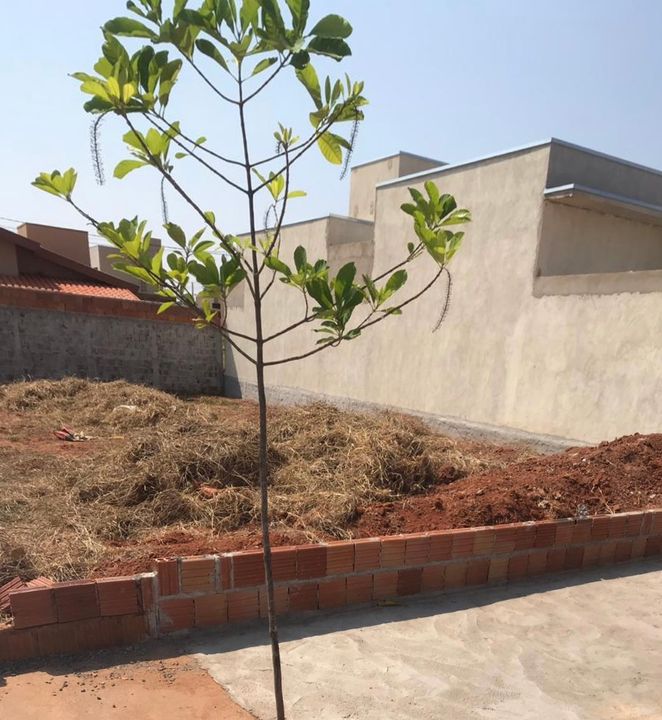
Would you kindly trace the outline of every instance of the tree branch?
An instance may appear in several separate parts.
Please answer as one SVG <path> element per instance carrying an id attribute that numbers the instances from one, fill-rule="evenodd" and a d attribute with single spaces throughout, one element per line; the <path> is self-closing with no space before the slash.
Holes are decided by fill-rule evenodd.
<path id="1" fill-rule="evenodd" d="M 225 101 L 235 105 L 239 105 L 239 101 L 234 99 L 227 96 L 218 89 L 206 76 L 198 67 L 193 61 L 192 59 L 184 55 L 184 56 L 188 62 L 205 83 L 209 86 L 212 91 Z"/>
<path id="2" fill-rule="evenodd" d="M 381 322 L 392 314 L 392 311 L 401 309 L 417 299 L 430 289 L 443 273 L 445 268 L 442 266 L 429 283 L 428 283 L 417 293 L 399 305 L 392 308 L 390 308 L 391 312 L 385 312 L 379 317 L 369 322 L 365 321 L 354 329 L 365 329 Z M 265 362 L 264 366 L 272 366 L 284 364 L 307 358 L 331 347 L 337 347 L 344 340 L 348 340 L 347 333 L 341 337 L 305 353 L 299 355 L 283 358 L 278 360 Z"/>
<path id="3" fill-rule="evenodd" d="M 259 87 L 250 94 L 243 98 L 242 102 L 245 104 L 261 92 L 280 72 L 286 64 L 291 57 L 291 53 L 288 54 L 282 58 L 281 62 L 278 67 L 267 80 L 262 83 Z"/>

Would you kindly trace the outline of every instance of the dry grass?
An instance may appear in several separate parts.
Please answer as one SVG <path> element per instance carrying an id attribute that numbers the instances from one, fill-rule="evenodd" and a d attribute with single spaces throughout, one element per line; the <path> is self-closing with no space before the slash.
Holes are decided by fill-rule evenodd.
<path id="1" fill-rule="evenodd" d="M 61 579 L 81 576 L 114 555 L 125 541 L 152 537 L 167 526 L 223 532 L 248 527 L 259 519 L 259 494 L 257 484 L 257 425 L 254 405 L 211 398 L 184 401 L 162 392 L 122 382 L 100 383 L 68 379 L 11 384 L 0 388 L 0 407 L 6 409 L 13 438 L 26 431 L 21 443 L 0 447 L 0 581 L 18 572 L 26 577 L 43 574 Z M 348 536 L 359 507 L 375 501 L 394 500 L 502 463 L 488 446 L 461 444 L 432 431 L 415 418 L 389 413 L 369 415 L 342 411 L 324 404 L 271 410 L 269 455 L 272 519 L 275 529 L 296 529 L 311 539 Z M 63 423 L 96 438 L 89 443 L 64 449 L 49 439 L 47 431 Z M 200 492 L 202 484 L 216 489 L 210 498 Z M 45 447 L 32 445 L 36 434 Z"/>

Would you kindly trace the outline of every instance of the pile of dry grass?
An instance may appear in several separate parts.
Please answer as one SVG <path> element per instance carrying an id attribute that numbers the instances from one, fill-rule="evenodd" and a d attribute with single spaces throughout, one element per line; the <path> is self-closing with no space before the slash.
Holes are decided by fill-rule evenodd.
<path id="1" fill-rule="evenodd" d="M 90 444 L 92 452 L 65 457 L 2 451 L 6 458 L 0 473 L 0 541 L 5 543 L 11 566 L 28 574 L 51 574 L 60 578 L 80 576 L 106 556 L 114 543 L 149 537 L 165 526 L 229 531 L 252 525 L 259 520 L 258 433 L 255 405 L 213 399 L 181 400 L 165 393 L 121 382 L 99 383 L 69 379 L 57 382 L 18 383 L 0 389 L 4 406 L 51 422 L 62 421 L 99 438 Z M 270 414 L 269 468 L 272 518 L 275 529 L 297 529 L 311 539 L 346 536 L 360 506 L 376 501 L 387 501 L 421 493 L 434 485 L 450 482 L 473 471 L 498 464 L 492 455 L 437 434 L 414 418 L 390 413 L 368 414 L 341 411 L 329 406 L 318 404 L 300 407 L 275 407 Z M 123 438 L 104 444 L 102 437 L 120 430 Z"/>

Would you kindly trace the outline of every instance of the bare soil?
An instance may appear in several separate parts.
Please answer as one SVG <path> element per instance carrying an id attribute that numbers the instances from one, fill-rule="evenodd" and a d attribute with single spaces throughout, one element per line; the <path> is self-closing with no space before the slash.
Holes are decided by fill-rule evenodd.
<path id="1" fill-rule="evenodd" d="M 181 398 L 123 382 L 101 383 L 69 379 L 0 385 L 0 584 L 18 574 L 26 580 L 43 575 L 59 580 L 151 570 L 153 558 L 260 547 L 259 496 L 257 485 L 257 413 L 255 403 L 217 398 Z M 416 418 L 394 413 L 368 414 L 345 412 L 321 404 L 294 408 L 276 407 L 270 411 L 270 463 L 273 542 L 278 545 L 621 511 L 662 505 L 662 435 L 635 435 L 599 445 L 544 456 L 518 448 L 454 440 L 433 431 Z M 53 434 L 62 424 L 91 438 L 83 443 L 59 441 Z"/>

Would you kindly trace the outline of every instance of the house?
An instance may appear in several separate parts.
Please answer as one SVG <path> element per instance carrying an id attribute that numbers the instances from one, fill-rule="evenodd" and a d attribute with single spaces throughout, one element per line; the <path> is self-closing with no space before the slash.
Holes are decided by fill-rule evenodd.
<path id="1" fill-rule="evenodd" d="M 360 338 L 298 362 L 267 367 L 266 380 L 271 397 L 291 400 L 323 398 L 348 407 L 392 407 L 440 418 L 449 426 L 474 430 L 504 428 L 591 442 L 636 432 L 662 431 L 662 172 L 555 139 L 452 165 L 403 153 L 355 167 L 352 171 L 348 217 L 329 216 L 283 227 L 281 258 L 290 263 L 295 246 L 305 244 L 309 259 L 327 258 L 333 271 L 353 260 L 360 271 L 377 275 L 406 257 L 406 244 L 415 239 L 410 217 L 399 210 L 411 186 L 423 191 L 424 181 L 431 180 L 473 213 L 462 248 L 450 266 L 453 280 L 450 307 L 437 333 L 447 288 L 438 285 L 400 315 L 380 324 Z M 264 310 L 265 337 L 303 317 L 303 299 L 294 289 L 277 282 Z M 310 351 L 318 338 L 310 324 L 266 344 L 266 360 L 272 361 Z M 255 395 L 254 368 L 228 347 L 225 391 L 242 397 Z M 229 297 L 228 328 L 249 331 L 254 316 L 246 288 L 239 288 Z M 423 287 L 433 269 L 423 258 L 420 271 L 413 267 L 403 298 Z"/>

